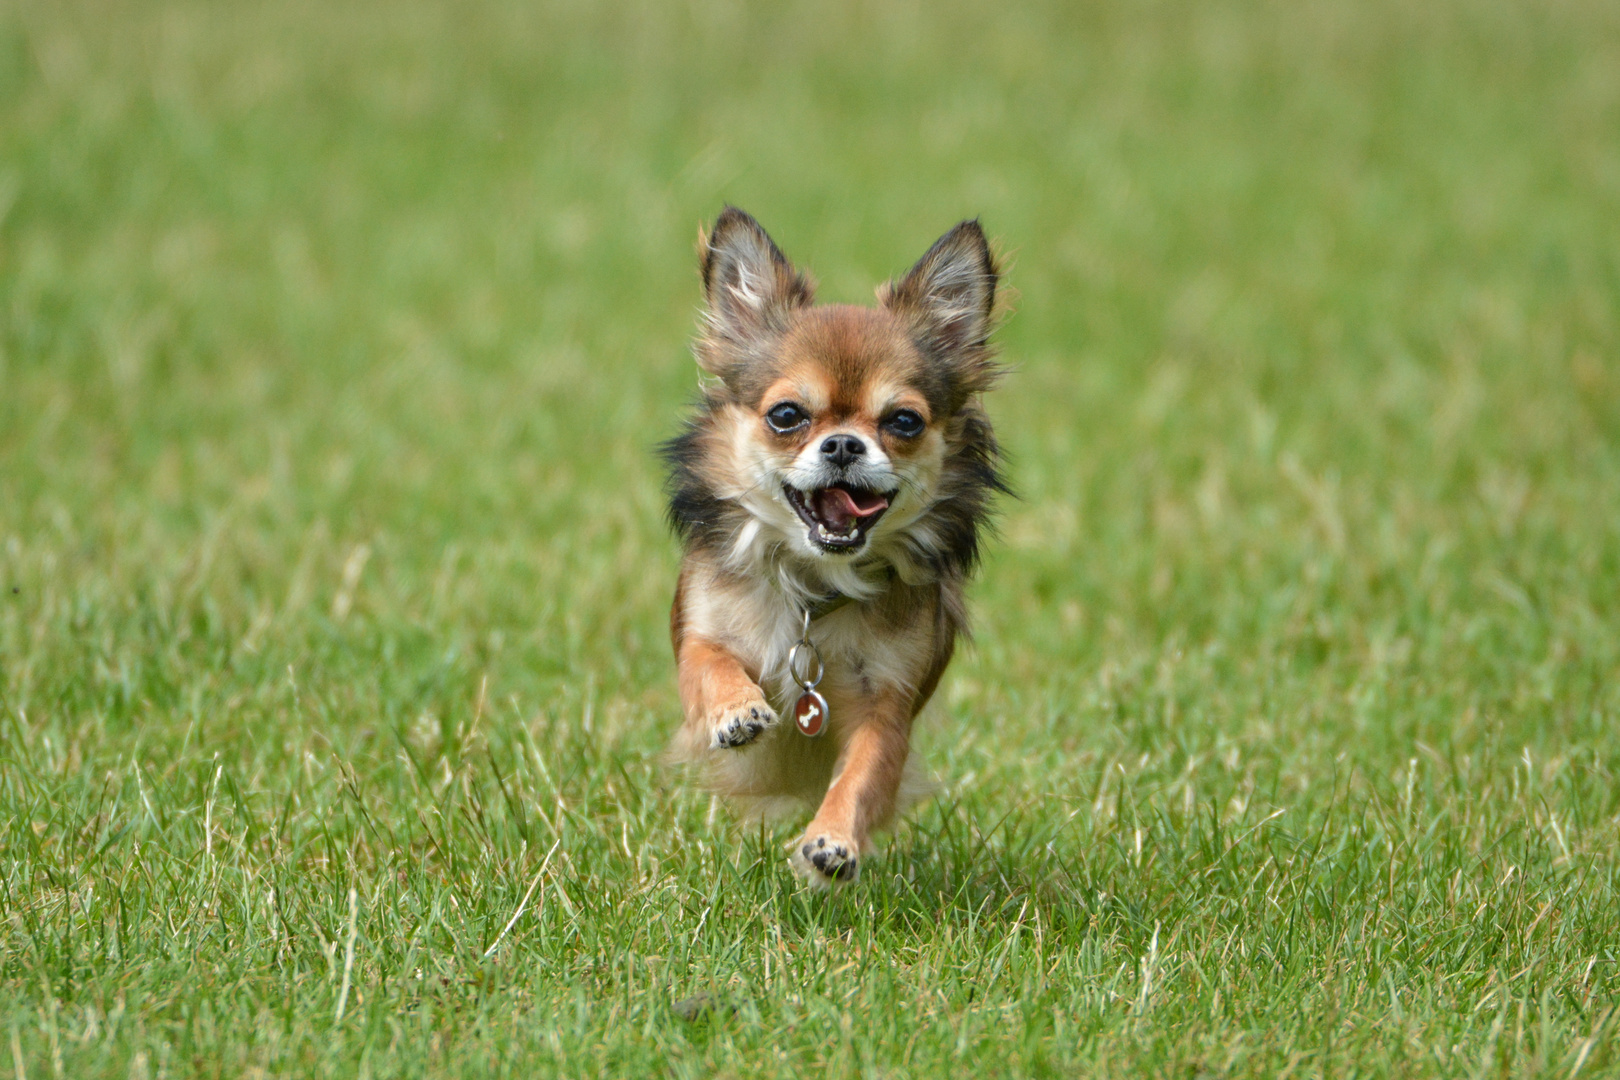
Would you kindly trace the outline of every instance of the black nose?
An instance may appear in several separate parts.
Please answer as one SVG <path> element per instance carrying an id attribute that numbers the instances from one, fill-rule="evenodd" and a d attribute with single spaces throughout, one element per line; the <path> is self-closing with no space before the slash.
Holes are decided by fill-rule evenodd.
<path id="1" fill-rule="evenodd" d="M 836 434 L 825 439 L 820 448 L 822 455 L 839 467 L 845 466 L 865 452 L 865 444 L 859 437 L 849 434 Z"/>

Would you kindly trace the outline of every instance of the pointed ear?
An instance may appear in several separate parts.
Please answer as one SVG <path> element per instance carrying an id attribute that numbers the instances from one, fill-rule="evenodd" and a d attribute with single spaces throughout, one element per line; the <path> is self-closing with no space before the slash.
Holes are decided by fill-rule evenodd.
<path id="1" fill-rule="evenodd" d="M 916 339 L 935 357 L 984 369 L 989 374 L 988 337 L 991 330 L 998 275 L 997 264 L 977 219 L 961 222 L 939 239 L 898 284 L 891 282 L 878 290 L 881 305 L 908 322 Z"/>
<path id="2" fill-rule="evenodd" d="M 710 232 L 699 237 L 707 312 L 708 342 L 720 346 L 719 353 L 749 351 L 759 340 L 784 330 L 793 310 L 811 304 L 814 287 L 806 276 L 795 270 L 755 219 L 737 208 L 727 206 Z M 706 349 L 699 356 L 713 373 L 724 376 L 724 358 Z"/>

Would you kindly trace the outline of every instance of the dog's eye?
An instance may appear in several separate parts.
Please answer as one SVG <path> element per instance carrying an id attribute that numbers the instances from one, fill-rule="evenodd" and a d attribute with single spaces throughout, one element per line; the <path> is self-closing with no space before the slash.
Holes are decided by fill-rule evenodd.
<path id="1" fill-rule="evenodd" d="M 772 407 L 766 414 L 766 420 L 772 429 L 779 433 L 792 431 L 808 421 L 808 413 L 798 405 L 791 402 L 782 402 Z"/>
<path id="2" fill-rule="evenodd" d="M 885 420 L 885 426 L 894 434 L 904 438 L 912 438 L 920 434 L 924 429 L 926 425 L 922 417 L 914 411 L 907 409 L 901 409 Z"/>

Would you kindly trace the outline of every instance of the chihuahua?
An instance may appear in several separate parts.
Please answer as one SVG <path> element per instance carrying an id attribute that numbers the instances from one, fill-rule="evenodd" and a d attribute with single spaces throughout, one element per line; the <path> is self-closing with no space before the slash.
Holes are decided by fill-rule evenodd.
<path id="1" fill-rule="evenodd" d="M 793 866 L 817 888 L 853 881 L 871 840 L 922 788 L 909 764 L 912 722 L 932 695 L 967 624 L 962 588 L 976 565 L 993 494 L 1003 490 L 998 447 L 981 400 L 999 374 L 988 342 L 997 302 L 998 266 L 978 221 L 964 221 L 942 236 L 901 280 L 879 287 L 877 307 L 813 304 L 813 282 L 791 264 L 752 216 L 728 206 L 699 242 L 706 312 L 694 353 L 707 378 L 699 406 L 680 435 L 662 448 L 670 468 L 669 517 L 685 548 L 670 620 L 684 718 L 672 755 L 700 766 L 710 787 L 750 812 L 772 815 L 817 807 L 808 828 L 791 846 Z"/>

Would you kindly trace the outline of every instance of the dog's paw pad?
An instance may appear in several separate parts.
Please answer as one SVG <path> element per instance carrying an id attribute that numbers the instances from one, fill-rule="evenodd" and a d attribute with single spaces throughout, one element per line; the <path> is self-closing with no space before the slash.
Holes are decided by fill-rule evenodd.
<path id="1" fill-rule="evenodd" d="M 778 718 L 775 712 L 763 703 L 755 703 L 724 712 L 714 728 L 713 745 L 715 749 L 737 748 L 750 744 L 764 732 L 778 723 Z"/>
<path id="2" fill-rule="evenodd" d="M 855 880 L 859 871 L 859 857 L 856 845 L 821 835 L 806 838 L 797 845 L 793 861 L 802 873 L 806 873 L 813 886 L 824 887 L 837 883 L 847 883 Z"/>

